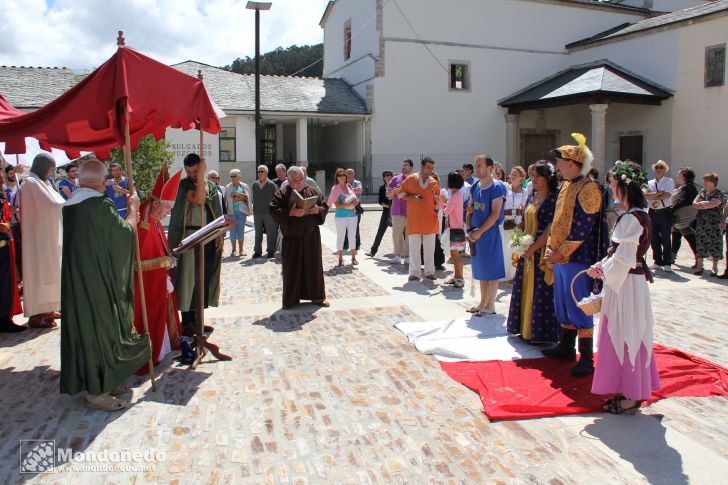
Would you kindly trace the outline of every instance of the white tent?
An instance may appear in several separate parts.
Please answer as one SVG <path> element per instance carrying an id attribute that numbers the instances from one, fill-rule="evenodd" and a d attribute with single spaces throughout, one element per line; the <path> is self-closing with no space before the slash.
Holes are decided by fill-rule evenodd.
<path id="1" fill-rule="evenodd" d="M 41 149 L 38 141 L 34 138 L 26 137 L 26 153 L 17 155 L 13 154 L 5 155 L 5 142 L 0 142 L 0 154 L 7 163 L 11 165 L 16 165 L 19 163 L 25 166 L 30 167 L 35 156 L 40 153 L 49 153 L 46 151 Z M 75 161 L 68 158 L 65 151 L 53 148 L 51 152 L 50 151 L 56 162 L 56 166 L 59 167 L 66 165 Z M 87 155 L 92 152 L 81 152 L 82 156 Z"/>

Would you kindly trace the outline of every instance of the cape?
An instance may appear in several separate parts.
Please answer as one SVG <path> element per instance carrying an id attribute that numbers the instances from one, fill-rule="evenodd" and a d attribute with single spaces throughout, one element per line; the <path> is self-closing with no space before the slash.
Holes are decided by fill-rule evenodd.
<path id="1" fill-rule="evenodd" d="M 99 194 L 63 208 L 63 254 L 61 276 L 62 288 L 61 355 L 61 392 L 71 394 L 86 391 L 92 395 L 108 392 L 141 367 L 151 356 L 148 336 L 140 336 L 133 327 L 134 307 L 133 233 L 130 225 L 119 216 L 113 203 Z"/>
<path id="2" fill-rule="evenodd" d="M 25 316 L 30 317 L 39 314 L 58 311 L 61 306 L 61 210 L 65 201 L 53 188 L 49 182 L 43 181 L 32 172 L 22 182 L 20 191 L 21 223 L 23 237 L 21 239 L 24 294 L 23 304 Z"/>

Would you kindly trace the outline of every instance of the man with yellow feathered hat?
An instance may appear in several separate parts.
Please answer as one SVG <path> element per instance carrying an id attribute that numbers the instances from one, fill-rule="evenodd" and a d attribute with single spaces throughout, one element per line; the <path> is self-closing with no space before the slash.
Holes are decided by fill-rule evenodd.
<path id="1" fill-rule="evenodd" d="M 545 254 L 546 261 L 554 268 L 554 306 L 557 319 L 561 326 L 561 337 L 557 346 L 541 351 L 546 357 L 568 360 L 576 359 L 575 343 L 578 335 L 580 359 L 570 372 L 577 377 L 594 373 L 593 358 L 593 318 L 582 311 L 572 297 L 572 282 L 577 301 L 589 296 L 594 282 L 584 272 L 606 254 L 608 237 L 605 208 L 600 187 L 586 176 L 590 169 L 593 156 L 587 145 L 585 136 L 579 133 L 572 133 L 579 145 L 564 145 L 549 152 L 556 160 L 556 167 L 564 180 L 558 196 L 556 207 Z"/>

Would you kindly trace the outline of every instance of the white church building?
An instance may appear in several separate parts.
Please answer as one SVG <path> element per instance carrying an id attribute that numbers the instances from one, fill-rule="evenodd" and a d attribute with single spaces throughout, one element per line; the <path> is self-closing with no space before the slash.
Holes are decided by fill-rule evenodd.
<path id="1" fill-rule="evenodd" d="M 324 29 L 324 78 L 342 78 L 366 101 L 369 113 L 364 165 L 370 192 L 380 184 L 382 170 L 398 168 L 403 158 L 432 157 L 440 174 L 472 161 L 474 155 L 485 151 L 508 166 L 525 165 L 544 157 L 549 149 L 571 141 L 570 133 L 577 131 L 585 133 L 601 171 L 615 160 L 629 158 L 647 167 L 660 158 L 674 166 L 693 165 L 700 176 L 711 170 L 720 173 L 722 187 L 728 182 L 728 88 L 726 84 L 726 44 L 728 40 L 728 1 L 654 0 L 591 1 L 585 0 L 338 0 L 329 2 L 319 25 Z"/>
<path id="2" fill-rule="evenodd" d="M 602 171 L 618 159 L 634 159 L 646 167 L 663 158 L 674 168 L 691 164 L 700 176 L 711 171 L 719 172 L 722 187 L 728 187 L 728 88 L 726 84 L 726 45 L 728 41 L 728 0 L 337 0 L 328 2 L 320 22 L 324 35 L 323 79 L 286 76 L 261 76 L 263 159 L 271 167 L 278 162 L 309 165 L 313 171 L 332 173 L 336 167 L 355 168 L 369 193 L 376 193 L 383 170 L 397 170 L 404 158 L 433 157 L 440 175 L 471 161 L 476 154 L 486 152 L 509 167 L 528 164 L 545 157 L 550 148 L 571 142 L 571 132 L 584 132 L 596 158 L 595 166 Z M 200 70 L 211 98 L 226 114 L 220 135 L 206 135 L 204 142 L 209 168 L 218 170 L 225 181 L 230 168 L 242 169 L 245 181 L 255 179 L 254 79 L 193 60 L 172 66 L 195 77 Z M 12 105 L 24 110 L 36 110 L 69 89 L 84 77 L 69 69 L 0 66 L 0 91 Z M 198 151 L 198 133 L 168 130 L 166 136 L 178 166 L 187 152 Z"/>

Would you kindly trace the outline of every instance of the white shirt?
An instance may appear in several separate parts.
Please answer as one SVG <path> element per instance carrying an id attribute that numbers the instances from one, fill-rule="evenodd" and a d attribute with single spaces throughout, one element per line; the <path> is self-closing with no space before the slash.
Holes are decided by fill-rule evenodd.
<path id="1" fill-rule="evenodd" d="M 664 177 L 658 181 L 657 179 L 653 179 L 648 182 L 648 192 L 664 192 L 671 194 L 674 192 L 675 186 L 673 179 L 668 177 Z M 670 207 L 672 203 L 670 198 L 663 200 L 653 200 L 649 201 L 649 209 L 660 209 Z"/>

